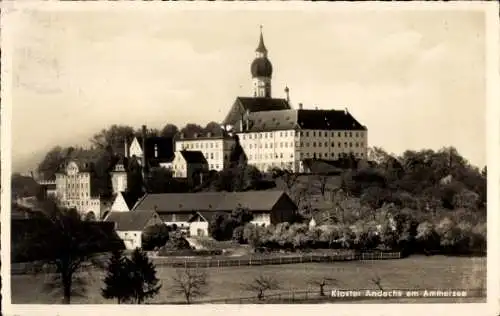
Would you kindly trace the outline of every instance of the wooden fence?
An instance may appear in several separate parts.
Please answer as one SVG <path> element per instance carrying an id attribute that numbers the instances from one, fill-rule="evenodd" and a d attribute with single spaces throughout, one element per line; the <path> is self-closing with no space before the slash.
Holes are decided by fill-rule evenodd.
<path id="1" fill-rule="evenodd" d="M 249 266 L 271 265 L 284 264 L 311 263 L 347 261 L 352 261 L 359 260 L 363 261 L 376 260 L 400 259 L 401 255 L 399 252 L 391 253 L 378 252 L 380 253 L 362 253 L 356 254 L 352 253 L 340 254 L 307 254 L 293 255 L 271 256 L 261 256 L 238 258 L 205 258 L 201 259 L 196 257 L 186 258 L 158 257 L 151 257 L 156 266 L 184 268 L 209 268 L 216 267 Z M 35 265 L 31 262 L 23 263 L 11 263 L 11 274 L 31 274 L 35 272 Z M 53 267 L 46 266 L 43 271 L 47 273 L 54 272 Z M 106 259 L 106 255 L 102 255 L 102 259 Z"/>
<path id="2" fill-rule="evenodd" d="M 184 259 L 164 257 L 157 257 L 153 259 L 156 266 L 162 266 L 192 268 L 228 267 L 233 266 L 254 266 L 267 265 L 286 264 L 330 262 L 362 260 L 361 261 L 377 260 L 400 259 L 402 254 L 398 252 L 390 253 L 378 252 L 380 253 L 341 254 L 308 254 L 285 256 L 277 256 L 267 257 L 261 256 L 246 258 L 217 258 L 195 259 L 189 258 Z"/>
<path id="3" fill-rule="evenodd" d="M 366 300 L 401 299 L 413 299 L 426 298 L 422 296 L 407 296 L 405 291 L 414 291 L 423 292 L 423 290 L 409 289 L 400 290 L 404 294 L 401 296 L 385 297 L 375 296 L 369 296 L 365 295 L 346 297 L 336 297 L 331 295 L 332 288 L 324 288 L 324 296 L 321 296 L 319 289 L 276 291 L 266 293 L 263 299 L 259 300 L 256 295 L 250 296 L 226 298 L 214 299 L 202 299 L 194 301 L 193 304 L 257 304 L 261 303 L 266 304 L 280 304 L 325 302 L 332 303 L 336 302 L 340 303 L 344 302 Z M 464 289 L 467 293 L 466 298 L 486 298 L 486 289 Z M 355 291 L 363 293 L 367 291 L 377 292 L 377 289 L 356 289 Z M 163 302 L 157 304 L 185 304 L 180 300 L 179 302 Z M 453 299 L 457 301 L 463 297 L 456 297 L 446 296 L 441 299 Z M 427 298 L 440 298 L 435 296 L 428 296 Z M 388 290 L 388 292 L 393 290 Z"/>

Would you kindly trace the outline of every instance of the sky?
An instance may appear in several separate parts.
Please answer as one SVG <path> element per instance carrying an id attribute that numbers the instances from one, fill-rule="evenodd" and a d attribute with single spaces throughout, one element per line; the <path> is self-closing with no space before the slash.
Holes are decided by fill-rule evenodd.
<path id="1" fill-rule="evenodd" d="M 284 88 L 289 87 L 292 106 L 304 103 L 304 108 L 347 109 L 368 129 L 368 145 L 381 147 L 392 153 L 428 148 L 437 150 L 445 146 L 454 146 L 472 163 L 481 167 L 486 164 L 486 139 L 485 18 L 483 12 L 406 10 L 372 11 L 297 10 L 193 10 L 182 12 L 178 10 L 121 10 L 117 8 L 89 11 L 21 11 L 8 31 L 13 31 L 12 56 L 12 162 L 14 171 L 32 170 L 52 146 L 85 145 L 94 133 L 113 124 L 160 128 L 170 122 L 181 127 L 189 122 L 203 125 L 210 121 L 222 121 L 236 96 L 251 96 L 250 64 L 255 55 L 261 24 L 270 59 L 274 68 L 272 83 L 273 97 L 285 97 Z"/>

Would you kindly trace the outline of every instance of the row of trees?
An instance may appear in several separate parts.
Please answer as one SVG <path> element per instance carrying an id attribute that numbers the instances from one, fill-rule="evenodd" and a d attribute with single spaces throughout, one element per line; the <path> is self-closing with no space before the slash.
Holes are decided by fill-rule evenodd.
<path id="1" fill-rule="evenodd" d="M 71 152 L 78 156 L 93 154 L 100 157 L 106 152 L 119 153 L 124 153 L 124 149 L 125 139 L 129 142 L 135 137 L 141 137 L 142 131 L 139 127 L 138 129 L 125 125 L 112 125 L 110 128 L 103 129 L 91 137 L 90 142 L 93 148 L 87 149 L 79 147 L 63 147 L 57 146 L 48 151 L 44 158 L 38 166 L 37 170 L 44 179 L 51 179 L 61 164 Z M 201 134 L 209 132 L 215 134 L 220 132 L 220 125 L 215 122 L 210 122 L 204 127 L 197 124 L 189 123 L 179 129 L 175 124 L 166 124 L 162 129 L 149 129 L 146 133 L 150 136 L 158 136 L 176 138 L 181 132 L 187 137 L 191 137 L 195 134 Z"/>

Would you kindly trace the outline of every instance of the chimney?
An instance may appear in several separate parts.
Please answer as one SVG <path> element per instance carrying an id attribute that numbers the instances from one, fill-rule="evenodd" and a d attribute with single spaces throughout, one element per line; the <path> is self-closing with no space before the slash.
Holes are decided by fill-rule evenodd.
<path id="1" fill-rule="evenodd" d="M 287 85 L 284 90 L 286 96 L 286 100 L 288 104 L 290 101 L 289 93 L 289 89 Z"/>
<path id="2" fill-rule="evenodd" d="M 298 104 L 300 110 L 304 109 L 303 108 L 303 104 L 301 103 Z"/>
<path id="3" fill-rule="evenodd" d="M 180 139 L 183 139 L 184 137 L 184 133 L 180 133 Z"/>
<path id="4" fill-rule="evenodd" d="M 208 131 L 207 136 L 209 139 L 212 135 L 212 133 L 210 132 L 209 133 Z"/>
<path id="5" fill-rule="evenodd" d="M 347 115 L 349 113 L 347 108 L 345 108 L 345 115 Z"/>
<path id="6" fill-rule="evenodd" d="M 198 137 L 198 133 L 194 133 L 194 138 L 197 138 Z"/>
<path id="7" fill-rule="evenodd" d="M 128 158 L 128 143 L 126 137 L 124 140 L 124 157 L 127 158 Z"/>

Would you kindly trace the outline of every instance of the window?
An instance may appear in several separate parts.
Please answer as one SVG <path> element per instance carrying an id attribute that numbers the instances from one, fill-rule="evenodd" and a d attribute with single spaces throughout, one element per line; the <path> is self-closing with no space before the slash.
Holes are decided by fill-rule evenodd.
<path id="1" fill-rule="evenodd" d="M 309 137 L 309 131 L 306 131 L 306 137 Z"/>
<path id="2" fill-rule="evenodd" d="M 300 131 L 300 136 L 304 136 L 304 132 L 302 131 Z"/>
<path id="3" fill-rule="evenodd" d="M 210 153 L 210 159 L 214 159 L 214 153 Z"/>
<path id="4" fill-rule="evenodd" d="M 332 157 L 336 156 L 335 155 L 332 151 L 331 156 Z"/>
<path id="5" fill-rule="evenodd" d="M 348 133 L 346 132 L 344 132 L 344 137 L 347 137 L 348 135 Z"/>
<path id="6" fill-rule="evenodd" d="M 338 142 L 338 147 L 342 147 L 340 142 Z"/>
<path id="7" fill-rule="evenodd" d="M 322 158 L 322 154 L 320 153 L 318 154 L 319 158 Z"/>
<path id="8" fill-rule="evenodd" d="M 316 147 L 316 142 L 313 142 L 312 145 L 312 147 Z"/>
<path id="9" fill-rule="evenodd" d="M 300 157 L 303 158 L 304 157 L 304 153 L 300 153 Z"/>
<path id="10" fill-rule="evenodd" d="M 321 131 L 319 131 L 318 134 L 319 137 L 323 136 L 322 135 Z"/>
<path id="11" fill-rule="evenodd" d="M 320 142 L 318 142 L 318 147 L 322 147 L 322 143 Z"/>
<path id="12" fill-rule="evenodd" d="M 265 144 L 265 148 L 267 149 L 268 148 L 268 144 L 266 142 Z"/>
<path id="13" fill-rule="evenodd" d="M 317 136 L 316 135 L 316 132 L 314 130 L 313 132 L 313 137 Z"/>
<path id="14" fill-rule="evenodd" d="M 283 144 L 284 143 L 280 142 L 280 148 L 283 148 Z"/>
<path id="15" fill-rule="evenodd" d="M 338 137 L 341 137 L 341 132 L 338 132 Z"/>
<path id="16" fill-rule="evenodd" d="M 359 143 L 357 141 L 355 144 L 355 147 L 359 147 Z"/>
<path id="17" fill-rule="evenodd" d="M 304 147 L 304 142 L 301 142 L 300 145 L 302 147 Z"/>
<path id="18" fill-rule="evenodd" d="M 357 131 L 355 134 L 355 137 L 358 137 L 359 135 L 359 133 Z"/>
<path id="19" fill-rule="evenodd" d="M 300 147 L 300 143 L 297 141 L 296 143 L 295 141 L 295 146 L 298 147 Z"/>
<path id="20" fill-rule="evenodd" d="M 349 132 L 349 137 L 352 137 L 352 132 Z"/>
<path id="21" fill-rule="evenodd" d="M 288 149 L 288 143 L 286 141 L 284 144 L 286 149 L 287 147 Z"/>
<path id="22" fill-rule="evenodd" d="M 259 139 L 262 139 L 262 135 L 263 134 L 259 133 Z"/>
<path id="23" fill-rule="evenodd" d="M 273 143 L 270 143 L 269 145 L 270 147 L 268 148 L 273 148 Z"/>
<path id="24" fill-rule="evenodd" d="M 280 158 L 283 158 L 283 153 L 280 153 Z"/>
<path id="25" fill-rule="evenodd" d="M 243 134 L 242 137 L 243 140 L 245 140 L 245 136 L 247 135 Z"/>
<path id="26" fill-rule="evenodd" d="M 352 142 L 349 142 L 349 147 L 352 148 L 353 146 Z"/>
<path id="27" fill-rule="evenodd" d="M 334 137 L 334 134 L 336 133 L 332 132 L 331 133 L 331 137 Z"/>

